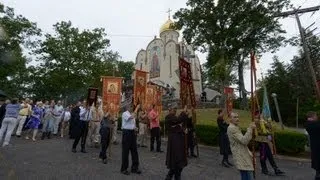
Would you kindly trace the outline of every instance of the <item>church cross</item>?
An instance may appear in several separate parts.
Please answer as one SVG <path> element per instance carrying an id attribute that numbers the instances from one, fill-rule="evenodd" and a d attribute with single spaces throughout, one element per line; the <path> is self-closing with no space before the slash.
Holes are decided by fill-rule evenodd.
<path id="1" fill-rule="evenodd" d="M 172 15 L 170 15 L 172 11 L 170 8 L 169 8 L 167 12 L 168 13 L 168 17 L 170 20 L 170 16 Z"/>

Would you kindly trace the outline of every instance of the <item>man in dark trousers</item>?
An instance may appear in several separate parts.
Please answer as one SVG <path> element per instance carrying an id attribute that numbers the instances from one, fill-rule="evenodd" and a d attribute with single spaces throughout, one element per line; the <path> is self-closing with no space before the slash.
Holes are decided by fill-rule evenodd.
<path id="1" fill-rule="evenodd" d="M 81 103 L 79 100 L 74 108 L 72 108 L 71 113 L 71 115 L 69 127 L 69 137 L 70 139 L 74 139 L 75 138 L 74 129 L 77 121 L 78 122 L 80 119 L 80 107 Z"/>
<path id="2" fill-rule="evenodd" d="M 110 142 L 110 138 L 111 134 L 109 133 L 111 133 L 110 129 L 113 128 L 112 122 L 113 120 L 111 119 L 115 117 L 113 117 L 108 113 L 106 113 L 105 117 L 102 119 L 99 134 L 100 132 L 101 140 L 101 151 L 99 155 L 99 158 L 101 158 L 103 163 L 106 164 L 107 164 L 107 157 L 106 152 Z"/>
<path id="3" fill-rule="evenodd" d="M 168 130 L 168 137 L 166 161 L 166 165 L 169 170 L 169 171 L 166 177 L 166 180 L 171 180 L 174 175 L 175 179 L 176 180 L 180 180 L 181 178 L 181 173 L 183 169 L 187 164 L 186 150 L 185 137 L 185 133 L 183 129 L 183 121 L 182 119 L 177 117 L 176 114 L 176 108 L 174 107 L 170 107 L 169 112 L 169 113 L 165 118 L 165 123 Z"/>
<path id="4" fill-rule="evenodd" d="M 86 149 L 85 151 L 86 140 L 88 132 L 88 128 L 89 122 L 92 118 L 91 117 L 90 107 L 86 105 L 88 104 L 84 100 L 83 105 L 84 106 L 80 106 L 80 118 L 78 122 L 77 120 L 75 127 L 74 126 L 75 139 L 72 148 L 72 152 L 77 153 L 76 148 L 81 138 L 81 152 L 83 153 L 87 153 Z"/>
<path id="5" fill-rule="evenodd" d="M 315 180 L 320 180 L 320 137 L 320 122 L 318 119 L 317 113 L 315 112 L 308 112 L 307 115 L 306 130 L 308 133 L 310 140 L 311 156 L 312 164 L 312 168 L 317 171 L 316 172 Z"/>
<path id="6" fill-rule="evenodd" d="M 154 151 L 154 142 L 156 138 L 156 147 L 157 152 L 164 152 L 161 149 L 161 145 L 160 128 L 159 113 L 156 111 L 155 106 L 156 105 L 152 105 L 152 107 L 149 113 L 148 114 L 149 119 L 150 123 L 151 134 L 150 143 L 150 151 Z"/>
<path id="7" fill-rule="evenodd" d="M 141 170 L 139 170 L 139 160 L 137 148 L 137 137 L 136 132 L 137 134 L 136 121 L 136 116 L 137 112 L 140 107 L 138 104 L 133 113 L 131 107 L 126 107 L 125 111 L 122 115 L 122 158 L 121 173 L 126 175 L 130 174 L 128 170 L 127 171 L 129 164 L 129 152 L 131 152 L 132 162 L 131 171 L 132 173 L 141 174 Z"/>
<path id="8" fill-rule="evenodd" d="M 189 156 L 192 157 L 197 157 L 194 153 L 194 128 L 192 120 L 192 118 L 189 113 L 186 105 L 184 109 L 181 113 L 179 117 L 182 121 L 184 124 L 184 128 L 186 129 L 187 133 L 187 143 L 188 151 L 187 151 Z"/>

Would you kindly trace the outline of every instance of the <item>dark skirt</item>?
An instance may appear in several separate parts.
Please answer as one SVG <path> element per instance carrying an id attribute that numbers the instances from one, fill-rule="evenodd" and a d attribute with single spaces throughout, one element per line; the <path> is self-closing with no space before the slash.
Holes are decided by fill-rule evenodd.
<path id="1" fill-rule="evenodd" d="M 220 133 L 219 136 L 219 140 L 220 154 L 223 155 L 231 155 L 231 152 L 229 139 L 227 135 L 228 134 L 223 133 L 225 134 Z"/>
<path id="2" fill-rule="evenodd" d="M 187 165 L 186 148 L 185 139 L 185 135 L 182 133 L 171 133 L 173 134 L 169 134 L 168 139 L 167 153 L 166 160 L 166 165 L 168 169 L 181 169 Z"/>

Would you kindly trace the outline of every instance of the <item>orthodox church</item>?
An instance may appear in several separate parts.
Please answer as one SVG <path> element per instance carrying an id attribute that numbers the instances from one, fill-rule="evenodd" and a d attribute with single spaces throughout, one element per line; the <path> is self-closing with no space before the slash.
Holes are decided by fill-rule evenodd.
<path id="1" fill-rule="evenodd" d="M 194 90 L 196 96 L 196 100 L 199 100 L 202 90 L 201 72 L 200 67 L 200 62 L 198 56 L 195 54 L 194 49 L 191 45 L 186 44 L 183 40 L 179 41 L 180 33 L 173 28 L 173 22 L 169 16 L 168 20 L 161 26 L 160 31 L 160 38 L 156 37 L 147 45 L 146 49 L 141 49 L 138 53 L 136 57 L 135 65 L 135 69 L 148 72 L 148 78 L 147 82 L 151 81 L 152 82 L 164 86 L 170 86 L 175 89 L 174 94 L 174 98 L 180 98 L 180 90 L 179 67 L 179 56 L 182 55 L 191 65 L 192 76 L 193 80 Z"/>

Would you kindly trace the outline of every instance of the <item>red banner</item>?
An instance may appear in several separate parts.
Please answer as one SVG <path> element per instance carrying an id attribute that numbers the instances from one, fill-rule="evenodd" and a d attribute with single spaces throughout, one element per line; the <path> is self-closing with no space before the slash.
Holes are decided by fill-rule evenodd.
<path id="1" fill-rule="evenodd" d="M 143 106 L 145 102 L 146 98 L 147 84 L 147 72 L 142 71 L 138 70 L 135 70 L 134 90 L 134 105 L 137 105 L 139 103 Z"/>
<path id="2" fill-rule="evenodd" d="M 182 107 L 183 107 L 190 104 L 194 109 L 196 106 L 196 102 L 195 97 L 193 84 L 192 77 L 191 68 L 190 63 L 186 61 L 182 58 L 180 58 L 179 61 L 180 79 L 180 95 L 181 103 Z"/>
<path id="3" fill-rule="evenodd" d="M 111 115 L 118 116 L 120 110 L 121 98 L 122 82 L 122 78 L 120 77 L 102 77 L 103 79 L 103 91 L 102 95 L 103 111 L 105 112 L 109 112 Z"/>
<path id="4" fill-rule="evenodd" d="M 157 93 L 156 91 L 156 87 L 157 86 L 148 84 L 147 86 L 146 95 L 146 100 L 144 106 L 144 107 L 148 109 L 152 106 L 151 105 L 155 104 L 155 98 Z"/>
<path id="5" fill-rule="evenodd" d="M 233 95 L 234 89 L 229 87 L 225 87 L 224 90 L 225 95 L 226 93 L 226 106 L 228 116 L 232 111 L 233 109 Z"/>

